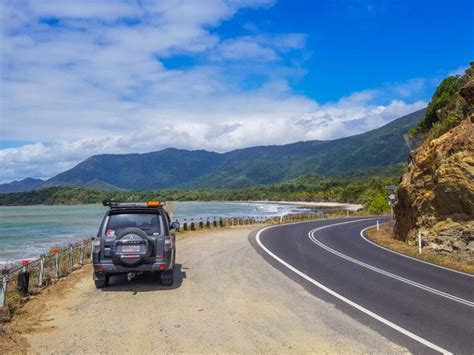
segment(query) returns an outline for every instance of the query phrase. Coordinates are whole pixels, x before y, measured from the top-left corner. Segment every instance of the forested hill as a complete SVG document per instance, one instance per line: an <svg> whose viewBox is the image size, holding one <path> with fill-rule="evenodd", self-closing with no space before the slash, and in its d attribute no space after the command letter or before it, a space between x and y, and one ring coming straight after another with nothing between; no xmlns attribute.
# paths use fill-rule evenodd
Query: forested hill
<svg viewBox="0 0 474 355"><path fill-rule="evenodd" d="M64 186L78 186L94 188L137 190L147 190L165 188L240 188L264 184L275 183L307 174L315 173L324 176L330 176L362 171L373 168L382 168L405 161L408 151L403 135L416 126L426 110L421 110L395 120L382 127L362 134L330 141L309 141L277 146L260 146L236 150L222 154L200 150L196 151L169 149L144 154L100 155L90 157L73 168L46 181L41 187Z"/></svg>

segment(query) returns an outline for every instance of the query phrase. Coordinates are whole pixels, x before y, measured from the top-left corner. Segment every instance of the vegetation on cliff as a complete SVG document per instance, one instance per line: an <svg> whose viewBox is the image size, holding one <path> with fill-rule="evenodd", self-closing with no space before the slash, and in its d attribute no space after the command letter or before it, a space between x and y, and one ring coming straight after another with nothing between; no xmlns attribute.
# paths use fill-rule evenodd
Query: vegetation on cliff
<svg viewBox="0 0 474 355"><path fill-rule="evenodd" d="M429 141L438 137L460 124L462 120L466 118L469 114L473 112L473 106L466 101L460 94L462 87L466 85L469 81L474 79L474 62L471 62L469 67L463 76L449 76L442 81L437 88L427 108L424 116L420 121L417 127L410 131L411 135L419 135L423 136L425 141Z"/></svg>

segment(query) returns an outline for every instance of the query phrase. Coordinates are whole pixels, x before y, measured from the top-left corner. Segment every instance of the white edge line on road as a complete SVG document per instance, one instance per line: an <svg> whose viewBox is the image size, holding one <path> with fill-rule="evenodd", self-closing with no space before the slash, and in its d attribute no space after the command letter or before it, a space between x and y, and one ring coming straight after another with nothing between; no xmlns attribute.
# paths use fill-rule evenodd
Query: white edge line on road
<svg viewBox="0 0 474 355"><path fill-rule="evenodd" d="M259 230L256 235L256 240L259 246L270 256L290 270L306 280L312 284L333 296L371 317L399 332L424 345L441 353L446 354L452 354L452 353L409 331L395 324L360 305L350 300L315 280L310 277L286 262L266 248L262 243L260 239L261 233L266 230L277 227L278 226L272 226ZM362 221L361 219L356 221ZM356 222L355 220L350 222Z"/></svg>
<svg viewBox="0 0 474 355"><path fill-rule="evenodd" d="M397 275L355 259L347 255L337 251L326 245L316 238L315 233L320 230L325 229L330 226L324 226L310 231L308 234L310 240L322 248L333 254L351 262L386 276L408 284L426 291L440 296L462 304L466 305L470 307L474 307L474 302L473 302L430 287L426 285L413 281ZM336 226L339 224L333 224L332 226Z"/></svg>
<svg viewBox="0 0 474 355"><path fill-rule="evenodd" d="M395 251L383 246L376 243L368 239L364 236L364 232L369 229L375 227L375 224L374 226L370 226L362 230L360 234L363 239L367 242L376 246L380 248L399 255L416 261L422 263L430 265L439 268L443 269L460 274L471 277L474 277L474 275L464 272L456 270L446 267L439 265L423 260Z"/></svg>

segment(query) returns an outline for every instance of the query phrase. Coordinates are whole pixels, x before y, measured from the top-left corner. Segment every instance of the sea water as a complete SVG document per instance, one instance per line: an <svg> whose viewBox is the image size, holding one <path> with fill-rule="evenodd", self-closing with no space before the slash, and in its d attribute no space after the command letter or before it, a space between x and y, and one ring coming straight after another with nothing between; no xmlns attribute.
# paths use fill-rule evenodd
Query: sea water
<svg viewBox="0 0 474 355"><path fill-rule="evenodd" d="M96 235L100 223L108 208L100 205L46 206L41 205L37 206L0 206L0 264L9 263L24 258L35 258L47 251L53 246L64 246L76 241L89 238ZM254 203L210 202L177 202L168 206L173 220L196 219L212 217L242 217L246 216L259 217L267 217L308 211L293 205L264 204Z"/></svg>

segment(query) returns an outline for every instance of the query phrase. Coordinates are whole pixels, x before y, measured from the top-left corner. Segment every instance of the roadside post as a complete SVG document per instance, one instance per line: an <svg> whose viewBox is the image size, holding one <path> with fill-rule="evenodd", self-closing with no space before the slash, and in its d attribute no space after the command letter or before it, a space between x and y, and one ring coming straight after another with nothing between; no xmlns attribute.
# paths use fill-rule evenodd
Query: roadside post
<svg viewBox="0 0 474 355"><path fill-rule="evenodd" d="M55 247L57 248L53 248L54 258L54 275L56 279L57 280L58 280L60 275L59 268L59 248Z"/></svg>
<svg viewBox="0 0 474 355"><path fill-rule="evenodd" d="M18 290L22 296L26 296L28 295L29 283L29 270L28 266L29 264L29 260L25 259L27 260L22 260L22 267L21 272L18 273Z"/></svg>
<svg viewBox="0 0 474 355"><path fill-rule="evenodd" d="M81 266L84 264L84 242L82 242L80 246L80 251L79 262Z"/></svg>
<svg viewBox="0 0 474 355"><path fill-rule="evenodd" d="M422 238L421 233L422 232L418 231L418 251L420 255L422 252Z"/></svg>
<svg viewBox="0 0 474 355"><path fill-rule="evenodd" d="M378 232L380 230L379 223L378 219L376 223L377 228L376 228Z"/></svg>
<svg viewBox="0 0 474 355"><path fill-rule="evenodd" d="M392 220L394 216L394 212L393 207L396 201L396 195L395 195L397 188L397 186L391 185L384 187L388 194L388 203L390 207L391 211L391 216Z"/></svg>
<svg viewBox="0 0 474 355"><path fill-rule="evenodd" d="M68 273L71 273L73 268L73 248L72 244L71 244L68 249Z"/></svg>
<svg viewBox="0 0 474 355"><path fill-rule="evenodd" d="M39 269L38 274L38 287L42 287L43 283L44 275L44 266L45 256L42 254L40 257Z"/></svg>
<svg viewBox="0 0 474 355"><path fill-rule="evenodd" d="M0 286L0 308L5 308L6 304L6 299L7 289L9 278L9 269L3 269L2 272L2 282Z"/></svg>

